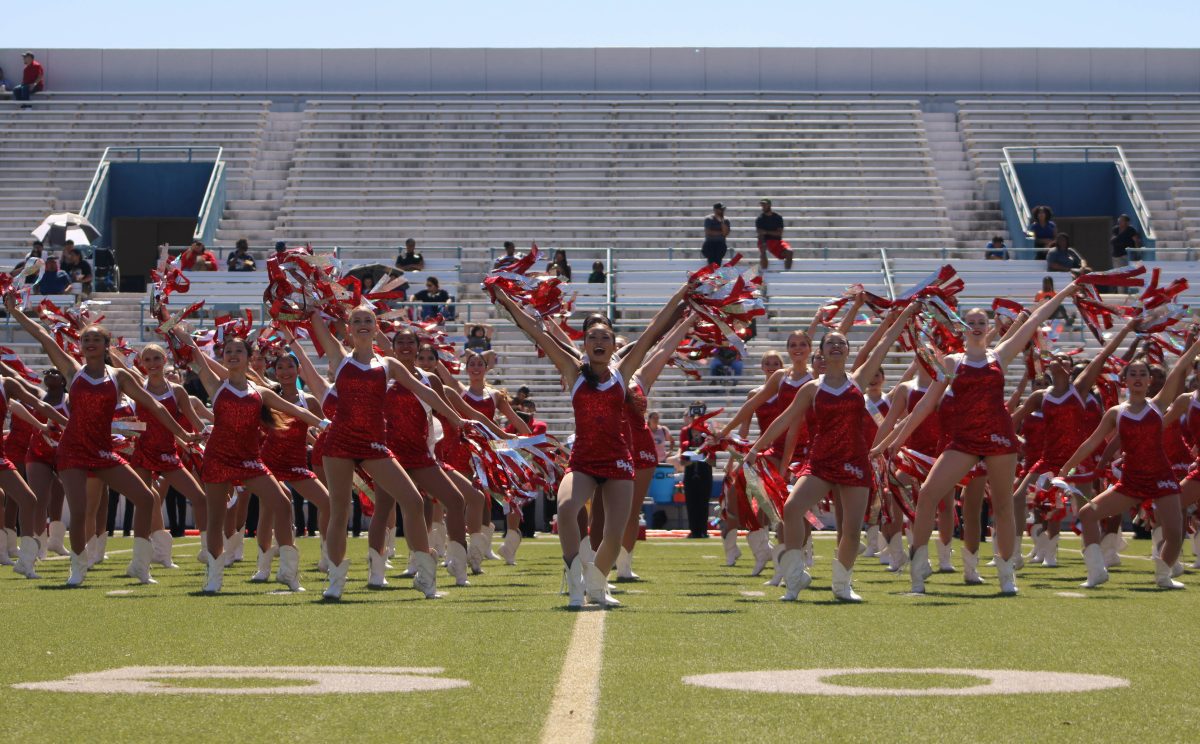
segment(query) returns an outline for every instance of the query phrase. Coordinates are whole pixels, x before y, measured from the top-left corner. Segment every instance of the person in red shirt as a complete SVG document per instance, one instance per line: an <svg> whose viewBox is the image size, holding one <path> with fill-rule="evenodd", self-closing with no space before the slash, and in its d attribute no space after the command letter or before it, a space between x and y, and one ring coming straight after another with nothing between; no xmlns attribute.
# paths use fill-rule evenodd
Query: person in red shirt
<svg viewBox="0 0 1200 744"><path fill-rule="evenodd" d="M518 417L522 419L530 429L531 435L547 434L548 428L546 422L535 419L536 407L533 401L527 399L519 409L514 403L514 407ZM518 434L516 428L510 423L504 427L504 432L515 435Z"/></svg>
<svg viewBox="0 0 1200 744"><path fill-rule="evenodd" d="M33 94L45 89L45 72L42 64L36 61L32 52L25 52L22 56L24 64L22 84L13 89L13 100L28 101Z"/></svg>
<svg viewBox="0 0 1200 744"><path fill-rule="evenodd" d="M183 271L216 271L218 267L216 257L212 252L207 250L202 242L196 241L185 252L180 255L180 266Z"/></svg>

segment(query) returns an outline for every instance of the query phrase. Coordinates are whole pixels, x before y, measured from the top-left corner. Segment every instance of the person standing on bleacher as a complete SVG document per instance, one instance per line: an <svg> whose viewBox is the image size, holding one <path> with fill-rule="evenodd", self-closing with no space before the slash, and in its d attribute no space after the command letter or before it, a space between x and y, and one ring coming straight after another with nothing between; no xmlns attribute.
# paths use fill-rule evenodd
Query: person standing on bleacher
<svg viewBox="0 0 1200 744"><path fill-rule="evenodd" d="M768 252L777 258L784 260L784 269L791 269L794 255L790 245L783 239L784 221L781 215L773 211L772 200L764 198L760 200L761 213L756 219L755 224L760 255L760 267L764 272L768 267Z"/></svg>
<svg viewBox="0 0 1200 744"><path fill-rule="evenodd" d="M395 261L395 267L403 271L412 271L417 272L424 271L424 260L422 255L416 251L416 243L415 239L409 238L405 241L404 251L399 253Z"/></svg>
<svg viewBox="0 0 1200 744"><path fill-rule="evenodd" d="M726 255L728 248L726 241L730 231L730 222L725 217L725 206L719 202L713 205L712 213L704 219L704 232L705 238L702 249L702 253L709 264L720 265Z"/></svg>

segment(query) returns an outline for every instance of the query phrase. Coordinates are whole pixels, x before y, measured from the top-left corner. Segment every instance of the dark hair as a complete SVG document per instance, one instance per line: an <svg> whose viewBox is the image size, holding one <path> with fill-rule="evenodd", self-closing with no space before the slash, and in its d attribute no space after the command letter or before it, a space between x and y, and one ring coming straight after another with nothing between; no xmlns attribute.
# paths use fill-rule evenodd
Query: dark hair
<svg viewBox="0 0 1200 744"><path fill-rule="evenodd" d="M1057 232L1055 236L1055 246L1058 246L1060 240L1065 242L1064 248L1071 248L1071 243L1070 234L1063 232Z"/></svg>
<svg viewBox="0 0 1200 744"><path fill-rule="evenodd" d="M1003 243L1004 241L1002 236L998 235L994 235L992 238L992 243L994 243L998 242Z"/></svg>
<svg viewBox="0 0 1200 744"><path fill-rule="evenodd" d="M523 394L527 396L531 394L530 388L527 386L522 386L518 388L517 393L518 395Z"/></svg>
<svg viewBox="0 0 1200 744"><path fill-rule="evenodd" d="M199 246L202 250L205 248L204 244L202 241L196 240L191 245L191 247Z"/></svg>
<svg viewBox="0 0 1200 744"><path fill-rule="evenodd" d="M506 249L511 248L515 249L515 245L513 242L509 241L505 241L502 246Z"/></svg>
<svg viewBox="0 0 1200 744"><path fill-rule="evenodd" d="M237 240L235 246L235 250L248 250L249 248L248 241L243 238Z"/></svg>
<svg viewBox="0 0 1200 744"><path fill-rule="evenodd" d="M415 247L416 243L415 239L411 238L407 238L405 242L405 247L411 246L410 245Z"/></svg>
<svg viewBox="0 0 1200 744"><path fill-rule="evenodd" d="M426 284L431 283L436 287L440 288L440 284L438 278L433 276L429 276L426 280Z"/></svg>
<svg viewBox="0 0 1200 744"><path fill-rule="evenodd" d="M1118 216L1118 221L1122 220L1131 221L1130 215L1123 213Z"/></svg>
<svg viewBox="0 0 1200 744"><path fill-rule="evenodd" d="M405 326L400 326L393 334L391 338L393 345L399 337L403 335L411 335L415 340L420 341L415 331L411 327Z"/></svg>
<svg viewBox="0 0 1200 744"><path fill-rule="evenodd" d="M818 350L823 353L825 341L832 336L841 336L849 348L848 338L843 334L835 330L830 330L822 335L818 343Z"/></svg>
<svg viewBox="0 0 1200 744"><path fill-rule="evenodd" d="M1047 222L1053 219L1053 212L1048 206L1042 205L1034 207L1032 214L1034 221L1037 222L1040 213L1045 213Z"/></svg>
<svg viewBox="0 0 1200 744"><path fill-rule="evenodd" d="M602 261L597 260L593 262L592 268L593 272L605 273L605 267Z"/></svg>
<svg viewBox="0 0 1200 744"><path fill-rule="evenodd" d="M1054 291L1054 284L1053 277L1049 276L1044 276L1042 283L1043 291Z"/></svg>
<svg viewBox="0 0 1200 744"><path fill-rule="evenodd" d="M592 313L585 319L582 330L585 335L592 326L598 325L602 325L607 327L609 331L616 335L611 321L607 316L597 313ZM579 372L589 386L596 389L600 383L599 378L591 367L590 363L585 358L581 363L579 367Z"/></svg>

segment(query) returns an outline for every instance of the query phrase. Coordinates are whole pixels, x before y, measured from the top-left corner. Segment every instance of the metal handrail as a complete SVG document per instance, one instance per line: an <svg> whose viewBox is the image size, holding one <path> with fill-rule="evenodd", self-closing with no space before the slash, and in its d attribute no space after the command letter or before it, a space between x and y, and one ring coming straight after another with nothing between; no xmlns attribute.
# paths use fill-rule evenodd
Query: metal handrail
<svg viewBox="0 0 1200 744"><path fill-rule="evenodd" d="M891 261L886 248L880 247L882 268L889 299L896 299L896 294L894 280L891 268Z"/></svg>
<svg viewBox="0 0 1200 744"><path fill-rule="evenodd" d="M1001 148L1005 160L1000 167L1006 183L1017 207L1018 213L1023 225L1029 225L1032 221L1032 216L1015 174L1013 155L1020 153L1030 153L1031 162L1038 162L1039 153L1083 152L1083 162L1089 162L1092 151L1108 151L1115 152L1115 156L1112 160L1133 204L1135 213L1142 227L1145 237L1150 240L1157 239L1151 224L1150 213L1120 145L1068 145L1034 146L1014 146ZM1032 238L1032 232L1025 230L1025 235Z"/></svg>
<svg viewBox="0 0 1200 744"><path fill-rule="evenodd" d="M186 162L193 162L193 153L215 151L215 156L212 158L213 162L220 162L223 152L223 147L216 145L159 145L155 146L114 146L106 147L101 157L101 162L107 162L114 159L109 154L124 153L135 153L135 162L141 162L142 153L186 152L187 156Z"/></svg>
<svg viewBox="0 0 1200 744"><path fill-rule="evenodd" d="M103 156L101 160L81 204L79 214L85 216L89 214L99 193L99 186L104 180L109 168L109 164ZM105 154L106 156L108 151L106 148Z"/></svg>
<svg viewBox="0 0 1200 744"><path fill-rule="evenodd" d="M213 219L214 203L223 184L224 170L225 165L220 159L220 151L218 151L217 159L214 163L201 205L195 230L193 236L193 240L203 240L203 236L207 234L207 228L211 219Z"/></svg>

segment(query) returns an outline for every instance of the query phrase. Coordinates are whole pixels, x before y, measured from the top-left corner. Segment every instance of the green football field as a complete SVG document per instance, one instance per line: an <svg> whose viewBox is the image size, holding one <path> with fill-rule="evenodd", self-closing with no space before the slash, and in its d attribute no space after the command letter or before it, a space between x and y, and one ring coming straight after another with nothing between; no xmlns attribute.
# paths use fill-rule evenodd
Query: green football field
<svg viewBox="0 0 1200 744"><path fill-rule="evenodd" d="M828 590L832 539L820 536L813 584L795 604L777 601L781 591L749 576L749 550L734 568L725 568L720 541L653 540L638 546L635 567L644 580L621 584L621 609L571 612L559 594L561 563L553 537L524 541L515 568L491 561L468 589L443 585L444 599L427 602L398 577L387 590L366 590L365 540L351 540L352 582L338 605L320 602L315 540L300 541L308 593L277 593L279 584L251 584L252 562L228 569L222 595L201 597L202 569L194 560L196 539L176 541L177 570L158 569L156 586L140 586L123 577L130 541L110 540L110 560L90 572L84 589L64 590L67 560L42 562L40 583L0 572L0 599L6 626L0 678L0 714L9 742L61 735L93 741L533 741L781 741L792 737L824 741L1032 741L1194 741L1200 714L1194 700L1197 662L1188 628L1200 609L1200 580L1183 592L1154 589L1147 541L1132 541L1108 585L1095 591L1077 588L1084 574L1077 541L1064 541L1060 568L1028 568L1019 573L1020 596L998 597L993 575L985 587L965 587L957 574L934 576L924 597L906 596L907 578L890 575L873 559L860 561L855 584L865 603L837 605ZM768 692L746 690L746 685L782 685L800 676L782 671L827 669L819 690ZM1071 679L1048 673L1106 675L1116 687L1071 692ZM723 679L726 690L686 683L693 674L767 673ZM998 670L1023 672L1016 691L979 675ZM24 683L65 683L59 690L18 688Z"/></svg>

